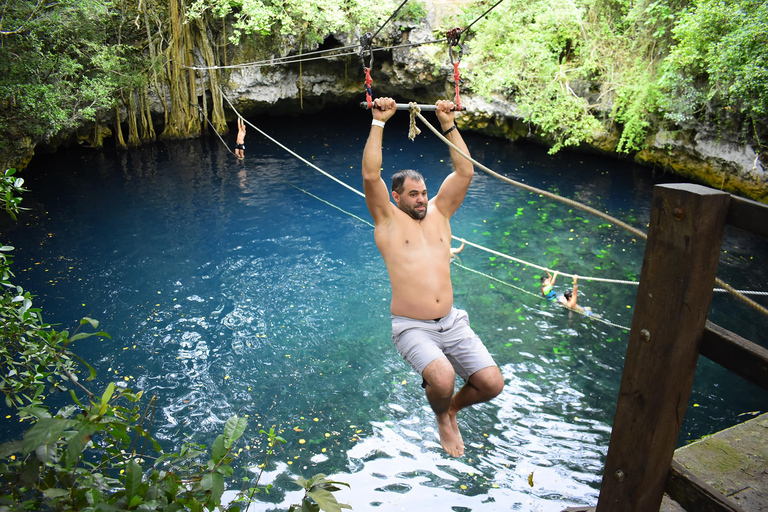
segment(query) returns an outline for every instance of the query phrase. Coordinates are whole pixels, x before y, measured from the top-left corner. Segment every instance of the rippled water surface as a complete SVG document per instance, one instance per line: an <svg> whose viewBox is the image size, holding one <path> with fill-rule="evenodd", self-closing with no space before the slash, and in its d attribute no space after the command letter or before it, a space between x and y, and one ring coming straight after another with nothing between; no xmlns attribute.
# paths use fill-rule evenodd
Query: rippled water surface
<svg viewBox="0 0 768 512"><path fill-rule="evenodd" d="M204 140L163 142L125 152L70 150L37 157L24 175L31 190L23 201L31 208L16 226L3 225L3 243L15 246L17 281L37 294L47 321L69 328L85 315L98 319L112 340L78 342L80 353L97 368L101 385L113 379L159 397L152 432L170 449L187 440L209 444L232 414L249 417L232 491L239 489L244 472L263 462L265 443L258 430L275 425L287 441L272 459L262 482L278 486L250 510L284 509L301 498L290 479L323 471L352 486L338 495L356 510L551 511L596 502L626 346L637 287L587 281L590 276L636 281L645 244L604 221L511 186L478 171L464 204L452 221L454 235L525 261L581 275L579 301L603 317L606 323L572 314L540 300L537 269L467 246L453 272L456 305L468 310L472 324L501 366L507 387L497 399L461 413L459 421L468 450L458 461L444 456L418 376L400 359L391 343L388 305L390 290L386 270L375 246L369 217L363 200L249 129L245 163L240 165L215 136ZM645 230L653 183L674 180L623 161L570 153L548 156L543 148L465 133L472 155L497 172L594 206ZM324 170L358 190L362 188L359 164L369 125L368 113L352 111L295 118L258 118L250 121ZM702 359L680 443L734 424L767 407L766 394ZM387 123L384 174L409 166L422 170L433 195L449 169L448 150L426 129L414 142L408 141L406 114ZM719 274L737 288L768 290L767 243L754 237L729 230ZM714 321L766 346L766 321L721 294L715 297L711 314Z"/></svg>

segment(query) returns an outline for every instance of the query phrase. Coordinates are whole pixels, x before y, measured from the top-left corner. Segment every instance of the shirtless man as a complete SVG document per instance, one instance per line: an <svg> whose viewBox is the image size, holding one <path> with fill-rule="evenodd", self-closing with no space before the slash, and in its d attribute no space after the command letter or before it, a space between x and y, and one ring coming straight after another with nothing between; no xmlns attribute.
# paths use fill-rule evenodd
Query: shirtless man
<svg viewBox="0 0 768 512"><path fill-rule="evenodd" d="M241 160L244 159L244 150L245 148L244 141L246 133L246 127L244 121L242 117L238 117L237 123L238 125L238 134L236 139L235 152L237 158Z"/></svg>
<svg viewBox="0 0 768 512"><path fill-rule="evenodd" d="M469 406L490 400L500 393L504 385L503 377L486 348L470 327L466 312L454 307L452 285L450 276L451 238L450 218L462 203L474 173L472 164L452 148L450 152L454 170L443 182L436 196L429 201L423 177L414 170L401 171L393 176L392 193L394 204L390 201L388 188L381 176L383 125L396 111L395 101L389 98L378 98L372 110L373 121L363 155L362 170L366 202L375 224L375 242L387 266L392 290L391 308L393 341L400 355L422 376L427 398L436 418L442 446L449 455L456 457L464 455L464 445L456 420L457 412ZM453 102L438 100L436 114L447 138L468 155L468 150L454 123ZM463 378L465 385L454 395L455 374Z"/></svg>

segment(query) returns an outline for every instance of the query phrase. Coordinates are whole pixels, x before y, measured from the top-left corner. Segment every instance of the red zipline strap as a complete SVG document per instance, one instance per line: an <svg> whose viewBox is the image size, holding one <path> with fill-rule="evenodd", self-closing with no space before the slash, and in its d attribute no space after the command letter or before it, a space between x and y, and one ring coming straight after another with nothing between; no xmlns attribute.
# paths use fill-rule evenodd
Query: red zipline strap
<svg viewBox="0 0 768 512"><path fill-rule="evenodd" d="M459 90L461 81L459 69L459 65L462 52L462 48L460 44L460 39L462 32L462 28L455 28L448 31L446 35L448 46L449 57L454 66L455 96L455 111L461 111L461 106ZM454 46L458 47L457 58L454 61L454 55L453 48Z"/></svg>
<svg viewBox="0 0 768 512"><path fill-rule="evenodd" d="M460 99L459 88L461 81L459 69L459 63L457 60L454 64L454 70L455 92L455 100L454 102L456 106L455 108L456 112L461 110L461 103Z"/></svg>
<svg viewBox="0 0 768 512"><path fill-rule="evenodd" d="M373 63L374 57L372 49L372 44L373 36L368 32L360 36L360 56L363 63L363 69L365 74L364 89L369 109L373 107L372 89L371 88L372 80L370 73ZM365 55L368 51L368 62L366 62Z"/></svg>
<svg viewBox="0 0 768 512"><path fill-rule="evenodd" d="M370 75L370 68L364 66L365 76L365 85L364 90L366 94L366 98L368 105L368 109L372 108L373 104L372 97L372 91L371 87L372 83L372 79Z"/></svg>

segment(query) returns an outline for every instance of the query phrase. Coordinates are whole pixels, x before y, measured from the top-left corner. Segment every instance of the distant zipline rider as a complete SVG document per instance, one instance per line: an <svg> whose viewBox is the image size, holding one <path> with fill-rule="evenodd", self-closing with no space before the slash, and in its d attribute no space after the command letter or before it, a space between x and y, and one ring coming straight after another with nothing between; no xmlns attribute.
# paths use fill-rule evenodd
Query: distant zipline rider
<svg viewBox="0 0 768 512"><path fill-rule="evenodd" d="M244 121L242 117L238 116L237 125L238 123L238 134L236 140L235 149L235 153L238 159L244 159L244 152L245 148L244 141L246 133L246 127Z"/></svg>
<svg viewBox="0 0 768 512"><path fill-rule="evenodd" d="M400 355L422 376L427 398L436 417L442 448L454 458L464 454L464 444L457 423L457 413L466 407L493 399L502 391L504 382L501 372L485 346L470 327L467 313L454 306L450 273L451 241L450 219L463 201L474 174L473 164L452 147L450 151L454 171L446 177L434 198L428 199L425 182L421 174L414 170L401 170L392 177L392 204L388 188L381 176L383 134L385 123L396 111L396 102L390 98L378 98L371 109L373 120L363 154L362 171L366 203L375 223L374 238L388 270L392 290L391 309L393 342ZM435 111L444 135L466 154L468 149L454 123L453 102L443 100L437 102ZM466 384L454 395L454 381L457 372Z"/></svg>

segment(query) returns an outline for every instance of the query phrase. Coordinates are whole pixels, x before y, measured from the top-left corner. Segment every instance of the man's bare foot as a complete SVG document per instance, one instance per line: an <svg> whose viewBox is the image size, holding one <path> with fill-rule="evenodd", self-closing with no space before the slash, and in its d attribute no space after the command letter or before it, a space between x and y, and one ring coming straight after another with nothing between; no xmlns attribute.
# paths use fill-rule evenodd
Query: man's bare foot
<svg viewBox="0 0 768 512"><path fill-rule="evenodd" d="M450 416L447 414L437 418L437 424L442 447L447 453L453 457L461 457L464 453L464 446L463 441L459 432L455 416Z"/></svg>
<svg viewBox="0 0 768 512"><path fill-rule="evenodd" d="M450 415L450 413L449 412L449 416L451 419L451 423L456 436L457 436L460 443L461 443L462 449L463 450L464 445L462 436L459 429L457 421L457 416L455 415Z"/></svg>

